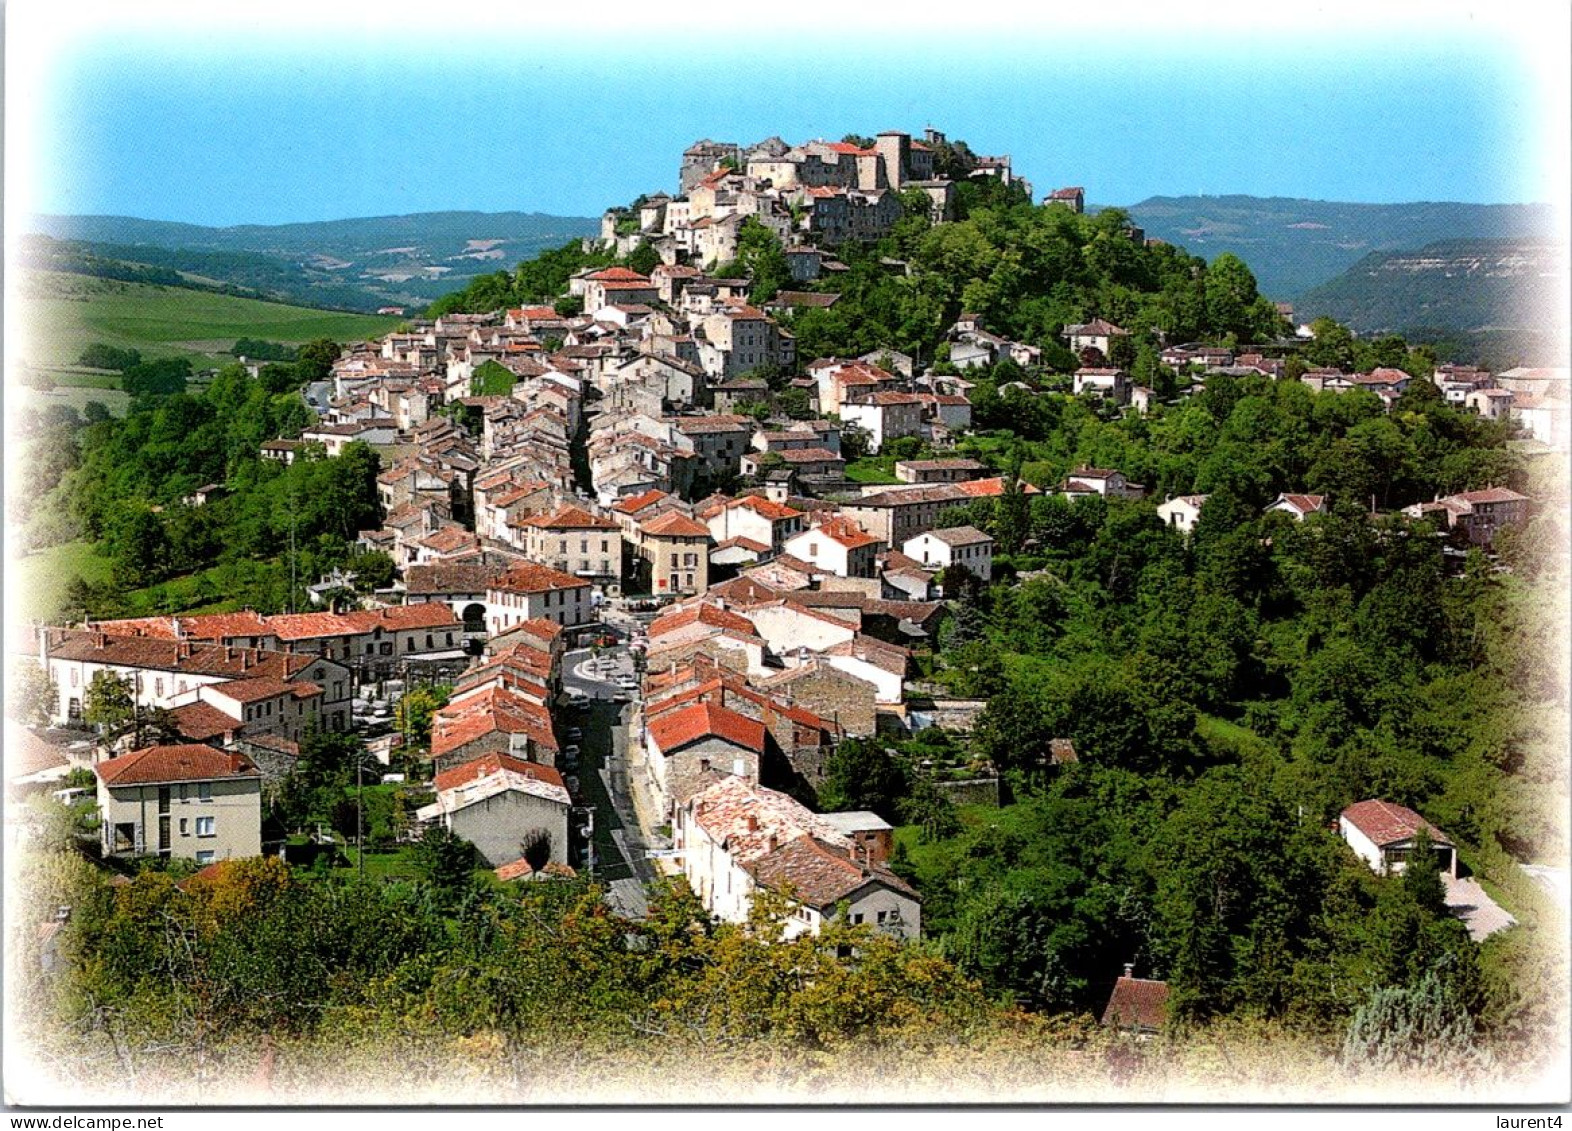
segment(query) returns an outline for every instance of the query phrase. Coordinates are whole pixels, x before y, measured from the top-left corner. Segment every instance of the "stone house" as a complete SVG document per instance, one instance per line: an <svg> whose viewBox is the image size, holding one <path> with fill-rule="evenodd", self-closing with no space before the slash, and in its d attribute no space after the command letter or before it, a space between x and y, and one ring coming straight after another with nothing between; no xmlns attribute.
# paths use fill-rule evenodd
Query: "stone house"
<svg viewBox="0 0 1572 1131"><path fill-rule="evenodd" d="M869 925L900 938L917 938L920 933L920 899L912 888L874 858L870 846L790 798L739 777L722 776L680 803L673 820L673 845L681 854L684 874L691 888L712 914L726 922L746 921L755 891L763 887L787 896L793 910L785 925L786 937L815 933L845 905L849 923Z"/></svg>

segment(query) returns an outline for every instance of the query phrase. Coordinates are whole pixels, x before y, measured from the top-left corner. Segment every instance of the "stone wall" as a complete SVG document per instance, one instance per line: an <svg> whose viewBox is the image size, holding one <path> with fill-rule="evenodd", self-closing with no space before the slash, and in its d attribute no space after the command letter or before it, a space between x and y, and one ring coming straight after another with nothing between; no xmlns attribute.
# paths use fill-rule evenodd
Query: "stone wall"
<svg viewBox="0 0 1572 1131"><path fill-rule="evenodd" d="M1000 780L996 777L961 781L935 782L936 787L941 794L956 805L985 805L998 808L1001 803L1000 790Z"/></svg>

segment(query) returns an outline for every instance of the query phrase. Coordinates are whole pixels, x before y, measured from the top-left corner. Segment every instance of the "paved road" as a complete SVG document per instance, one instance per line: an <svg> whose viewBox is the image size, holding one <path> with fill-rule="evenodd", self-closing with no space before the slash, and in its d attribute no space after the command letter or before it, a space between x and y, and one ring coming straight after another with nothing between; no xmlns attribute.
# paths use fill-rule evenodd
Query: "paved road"
<svg viewBox="0 0 1572 1131"><path fill-rule="evenodd" d="M1498 905L1474 879L1455 879L1444 873L1441 877L1446 891L1446 905L1466 926L1472 939L1479 942L1496 932L1515 925L1515 918Z"/></svg>

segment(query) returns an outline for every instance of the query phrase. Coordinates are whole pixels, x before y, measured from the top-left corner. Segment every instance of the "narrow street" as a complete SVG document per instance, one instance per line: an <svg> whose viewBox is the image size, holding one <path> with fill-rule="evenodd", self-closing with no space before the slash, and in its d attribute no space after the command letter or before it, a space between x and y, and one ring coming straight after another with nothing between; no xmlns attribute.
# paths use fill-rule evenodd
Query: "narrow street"
<svg viewBox="0 0 1572 1131"><path fill-rule="evenodd" d="M598 658L590 649L574 650L563 656L563 685L589 696L589 707L581 713L583 725L581 788L586 802L594 806L595 877L608 887L608 902L625 916L642 917L648 913L645 885L658 877L659 871L649 855L654 839L641 820L631 780L628 723L633 714L634 704L614 702L614 696L637 694L618 687L618 676L633 676L632 660L626 649L604 649Z"/></svg>

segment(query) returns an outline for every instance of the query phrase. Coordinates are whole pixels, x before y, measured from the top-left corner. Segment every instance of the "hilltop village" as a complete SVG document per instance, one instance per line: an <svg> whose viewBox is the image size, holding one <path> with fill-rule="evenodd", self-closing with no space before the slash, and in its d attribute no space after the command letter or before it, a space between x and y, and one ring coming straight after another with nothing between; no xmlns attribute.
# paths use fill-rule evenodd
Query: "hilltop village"
<svg viewBox="0 0 1572 1131"><path fill-rule="evenodd" d="M49 674L51 735L101 716L109 685L158 724L64 750L22 733L38 782L89 767L102 858L187 858L201 866L299 848L265 813L300 770L301 748L323 732L360 735L372 757L357 773L399 784L419 802L400 819L403 844L444 829L504 884L601 873L613 841L623 860L609 896L626 915L644 912L643 883L679 874L713 917L742 924L763 890L789 907L786 937L819 932L836 916L901 940L923 934L925 891L892 862L895 826L876 811L823 805L838 751L941 732L963 745L979 728L990 696L938 681L933 658L1025 536L1008 521L1042 500L1139 504L1184 539L1203 527L1211 493L1157 495L1129 467L1081 465L1035 486L1014 466L957 450L978 427L975 372L1011 364L1021 379L988 390L994 406L1077 402L1106 419L1143 418L1245 380L1375 397L1390 416L1427 381L1446 405L1517 429L1514 442L1529 455L1567 448L1566 371L1332 367L1300 356L1316 333L1267 308L1272 333L1231 342L1165 341L1139 365L1120 312L1092 310L1049 340L1004 332L988 315L963 309L929 358L885 345L854 356L802 356L794 327L803 311L834 311L845 248L884 237L914 213L935 227L952 219L962 182L1036 199L1007 156L970 155L957 175L948 138L932 130L834 142L696 143L681 155L676 196L658 192L610 212L583 251L646 261L578 269L554 301L412 320L381 339L344 345L326 377L302 390L315 418L294 434L262 441L260 458L288 465L368 448L378 455L379 525L358 531L356 552L390 558L393 578L356 602L346 575L315 579L316 611L182 614L35 626L16 647ZM1426 523L1455 573L1531 522L1537 501L1499 481L1420 499L1341 499L1290 482L1263 509L1284 524L1316 524L1343 502L1365 517ZM1438 854L1450 902L1479 910L1481 891L1462 887L1450 832L1388 796L1344 796L1336 834L1378 875L1399 872L1419 839ZM1107 953L1105 1022L1141 1033L1162 1027L1169 988ZM916 764L934 804L999 804L1003 767L979 754ZM1026 771L1051 778L1084 755L1065 734L1047 733ZM1049 191L1039 205L1081 216L1086 193L1078 187ZM1478 939L1511 923L1478 912L1468 926ZM418 726L410 697L440 686ZM780 276L767 299L757 289L765 263ZM1125 223L1116 238L1145 249L1145 234ZM213 483L185 501L197 508L226 489ZM900 280L910 268L894 259L878 268Z"/></svg>

